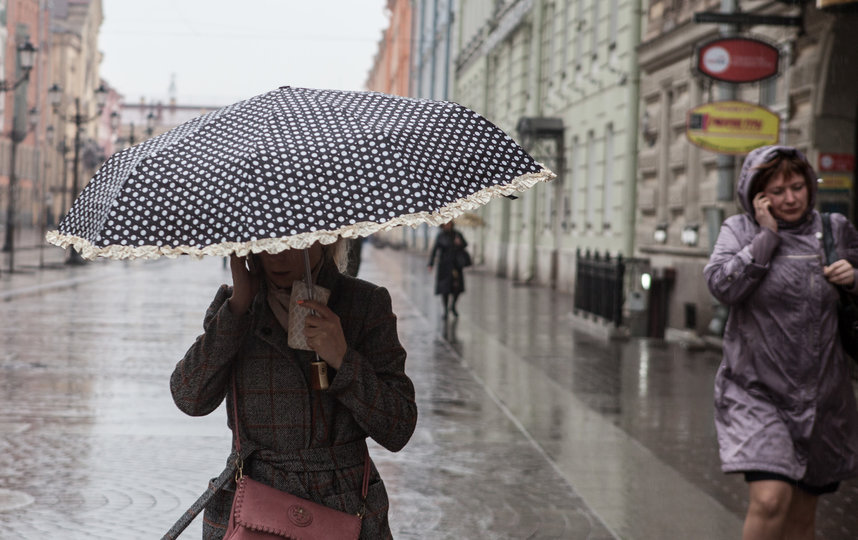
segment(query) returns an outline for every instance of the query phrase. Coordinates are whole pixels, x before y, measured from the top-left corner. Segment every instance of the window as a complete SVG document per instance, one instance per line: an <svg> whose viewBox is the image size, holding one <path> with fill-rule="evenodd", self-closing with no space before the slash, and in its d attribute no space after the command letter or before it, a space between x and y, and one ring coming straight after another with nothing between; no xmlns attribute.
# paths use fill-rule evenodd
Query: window
<svg viewBox="0 0 858 540"><path fill-rule="evenodd" d="M605 154L604 177L603 184L604 188L603 195L603 228L610 229L613 221L613 200L612 202L613 190L614 149L613 147L614 143L613 124L608 124L606 128L605 141Z"/></svg>
<svg viewBox="0 0 858 540"><path fill-rule="evenodd" d="M587 214L586 223L587 228L593 227L595 220L595 184L596 180L595 169L595 134L591 130L588 134L586 157L587 163L587 173L586 180L587 184L586 195L586 210Z"/></svg>
<svg viewBox="0 0 858 540"><path fill-rule="evenodd" d="M611 0L610 5L609 18L609 29L608 33L609 41L609 47L613 49L616 45L618 33L618 26L619 0Z"/></svg>
<svg viewBox="0 0 858 540"><path fill-rule="evenodd" d="M577 0L577 5L575 23L575 57L576 69L579 70L581 65L584 54L584 35L583 31L585 27L584 12L584 0Z"/></svg>
<svg viewBox="0 0 858 540"><path fill-rule="evenodd" d="M570 228L575 228L578 221L577 208L577 195L576 186L580 171L579 154L580 156L580 145L578 137L574 136L572 142L572 149L571 162L569 168L570 172L568 189L570 194L571 203Z"/></svg>
<svg viewBox="0 0 858 540"><path fill-rule="evenodd" d="M562 70L565 75L568 66L569 36L569 32L571 23L569 20L569 16L571 11L570 6L571 0L564 0L563 14L562 19L562 42L561 46L562 52Z"/></svg>
<svg viewBox="0 0 858 540"><path fill-rule="evenodd" d="M598 40L599 38L598 33L600 13L599 8L600 3L598 0L594 0L592 11L592 21L591 26L592 30L591 35L592 39L591 46L591 54L594 61L598 56Z"/></svg>

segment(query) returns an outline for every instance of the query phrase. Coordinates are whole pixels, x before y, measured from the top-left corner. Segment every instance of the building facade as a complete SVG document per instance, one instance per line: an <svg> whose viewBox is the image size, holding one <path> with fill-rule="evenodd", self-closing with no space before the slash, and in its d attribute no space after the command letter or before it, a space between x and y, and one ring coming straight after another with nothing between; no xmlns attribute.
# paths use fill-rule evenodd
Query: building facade
<svg viewBox="0 0 858 540"><path fill-rule="evenodd" d="M44 143L45 130L39 116L43 108L45 91L44 74L49 63L45 53L47 40L47 3L43 0L5 0L0 3L0 51L3 70L4 92L0 101L0 123L2 130L0 137L0 206L3 212L3 226L6 233L4 249L15 243L7 237L20 227L38 224L42 216L41 209L46 196L41 148ZM22 57L18 50L27 43L35 49L34 60L29 73L22 66Z"/></svg>
<svg viewBox="0 0 858 540"><path fill-rule="evenodd" d="M412 29L411 96L439 100L450 100L455 66L453 60L454 51L456 2L452 0L411 0L413 18Z"/></svg>
<svg viewBox="0 0 858 540"><path fill-rule="evenodd" d="M642 117L638 173L636 249L639 255L650 259L652 266L670 278L665 316L668 328L681 334L687 332L697 336L720 332L726 312L710 295L701 275L724 218L740 211L735 198L735 180L744 155L726 156L689 144L686 131L689 110L704 104L731 99L765 107L780 117L778 142L795 146L805 152L824 181L819 188L819 208L830 211L842 211L854 219L855 189L856 117L858 113L858 48L851 32L858 22L855 2L840 3L840 11L831 13L808 1L802 6L787 2L743 0L740 5L742 14L801 18L803 26L745 25L740 29L727 29L731 34L756 37L775 46L780 53L779 75L757 83L727 84L710 79L694 68L695 47L719 35L719 24L694 23L694 12L718 12L726 5L720 0L649 0L645 14L646 26L639 58L641 73L640 106Z"/></svg>
<svg viewBox="0 0 858 540"><path fill-rule="evenodd" d="M641 3L637 0L460 0L458 8L454 99L481 113L519 140L536 158L558 174L557 180L529 191L514 201L502 200L491 203L482 211L486 226L480 229L474 246L479 260L500 274L520 281L551 285L563 290L573 290L576 252L581 249L630 256L633 250L635 181L638 110L635 46L639 43Z"/></svg>
<svg viewBox="0 0 858 540"><path fill-rule="evenodd" d="M387 0L386 10L390 13L390 23L379 41L379 47L369 74L366 84L367 89L402 96L410 96L411 34L412 19L411 4L409 0Z"/></svg>
<svg viewBox="0 0 858 540"><path fill-rule="evenodd" d="M104 156L104 152L99 143L99 127L103 127L106 121L99 111L95 91L102 86L99 70L101 62L101 54L98 48L98 35L103 19L102 0L54 0L51 15L51 64L46 86L57 85L61 91L61 99L55 108L47 104L47 122L54 134L52 172L50 184L53 194L53 212L57 215L62 215L67 211L75 197L92 175ZM75 149L76 139L79 143Z"/></svg>

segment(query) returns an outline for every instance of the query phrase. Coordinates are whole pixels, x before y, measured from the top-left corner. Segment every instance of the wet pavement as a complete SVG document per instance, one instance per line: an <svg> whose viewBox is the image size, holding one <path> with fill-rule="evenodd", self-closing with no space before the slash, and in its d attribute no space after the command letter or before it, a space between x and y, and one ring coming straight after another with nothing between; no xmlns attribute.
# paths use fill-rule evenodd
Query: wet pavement
<svg viewBox="0 0 858 540"><path fill-rule="evenodd" d="M459 303L460 318L443 321L423 256L366 246L360 276L389 288L398 315L401 338L409 354L406 368L416 385L420 416L414 437L404 450L394 455L373 444L371 450L391 497L391 524L397 539L483 538L490 539L738 539L747 496L741 478L720 474L712 422L712 382L719 355L641 340L608 343L576 330L571 296L536 287L520 287L476 269L467 272L467 291ZM153 262L99 262L80 267L64 267L60 250L48 249L43 270L35 271L37 250L18 254L24 271L11 275L0 269L0 426L0 537L14 539L157 539L222 469L230 443L223 407L205 418L188 418L174 407L167 385L172 368L201 330L203 313L219 283L230 280L221 260L161 260ZM858 538L858 483L846 482L838 494L821 499L819 538L839 540ZM199 517L183 537L200 538Z"/></svg>

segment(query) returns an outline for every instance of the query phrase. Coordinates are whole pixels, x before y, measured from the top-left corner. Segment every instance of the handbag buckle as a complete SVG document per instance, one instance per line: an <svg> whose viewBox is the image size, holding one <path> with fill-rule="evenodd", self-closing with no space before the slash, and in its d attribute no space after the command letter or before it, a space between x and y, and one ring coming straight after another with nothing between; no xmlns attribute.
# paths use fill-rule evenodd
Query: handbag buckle
<svg viewBox="0 0 858 540"><path fill-rule="evenodd" d="M235 480L237 484L243 476L243 460L240 455L236 459L236 465Z"/></svg>

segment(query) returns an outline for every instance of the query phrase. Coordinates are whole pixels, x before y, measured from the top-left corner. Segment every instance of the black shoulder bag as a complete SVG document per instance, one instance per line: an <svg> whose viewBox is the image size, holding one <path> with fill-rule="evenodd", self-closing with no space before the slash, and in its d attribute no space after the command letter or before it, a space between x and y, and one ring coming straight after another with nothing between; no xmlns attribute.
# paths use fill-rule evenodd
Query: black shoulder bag
<svg viewBox="0 0 858 540"><path fill-rule="evenodd" d="M858 306L855 302L855 298L841 287L837 286L839 295L838 308L838 324L841 343L846 353L858 363ZM831 225L830 213L822 213L823 233L823 242L825 253L826 265L831 265L839 259L835 248Z"/></svg>

